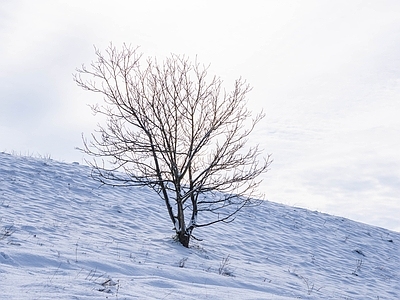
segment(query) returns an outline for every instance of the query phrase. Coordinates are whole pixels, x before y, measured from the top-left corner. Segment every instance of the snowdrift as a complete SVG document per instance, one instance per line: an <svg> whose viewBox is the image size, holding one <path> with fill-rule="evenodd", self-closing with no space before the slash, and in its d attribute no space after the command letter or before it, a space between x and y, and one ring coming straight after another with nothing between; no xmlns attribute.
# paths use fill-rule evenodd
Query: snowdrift
<svg viewBox="0 0 400 300"><path fill-rule="evenodd" d="M45 159L14 156L0 152L0 265L1 299L279 299L400 299L400 233L329 215L265 201L261 206L242 211L233 223L198 229L194 234L203 241L194 241L188 250L172 239L173 232L163 203L151 190L143 188L116 188L101 186L90 178L90 169L77 163L67 164Z"/></svg>

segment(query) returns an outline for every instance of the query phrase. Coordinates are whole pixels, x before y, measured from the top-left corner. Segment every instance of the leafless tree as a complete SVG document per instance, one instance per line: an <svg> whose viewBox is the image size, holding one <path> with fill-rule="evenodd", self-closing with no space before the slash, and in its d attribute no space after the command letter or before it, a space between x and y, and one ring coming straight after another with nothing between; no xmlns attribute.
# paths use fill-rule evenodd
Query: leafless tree
<svg viewBox="0 0 400 300"><path fill-rule="evenodd" d="M269 154L260 160L261 152L258 146L246 147L247 139L257 123L265 116L262 112L252 119L251 114L246 108L246 96L251 88L241 78L235 81L233 91L227 92L223 89L221 79L215 76L206 81L208 68L196 62L192 63L186 56L172 55L160 63L155 59L148 58L142 66L142 54L132 47L125 45L120 50L111 45L103 55L98 49L95 50L97 59L88 67L82 66L74 77L75 82L85 90L101 94L104 98L104 104L91 106L94 113L104 115L107 120L105 126L100 125L89 141L84 139L84 151L94 157L92 164L94 176L104 184L128 186L147 186L153 189L164 201L178 240L183 246L188 247L194 228L196 228L233 220L235 214L243 208L258 203L254 196L260 181L256 179L261 173L266 172L271 162ZM109 163L99 164L96 157L109 158Z"/></svg>

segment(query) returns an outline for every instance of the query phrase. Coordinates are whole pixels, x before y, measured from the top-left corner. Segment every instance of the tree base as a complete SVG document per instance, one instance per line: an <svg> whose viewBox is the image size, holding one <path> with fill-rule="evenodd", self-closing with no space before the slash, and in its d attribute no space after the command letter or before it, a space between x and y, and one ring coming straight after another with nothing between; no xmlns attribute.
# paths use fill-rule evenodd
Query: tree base
<svg viewBox="0 0 400 300"><path fill-rule="evenodd" d="M183 246L187 248L189 247L190 235L189 236L186 232L185 232L178 233L178 237L177 235L178 240Z"/></svg>

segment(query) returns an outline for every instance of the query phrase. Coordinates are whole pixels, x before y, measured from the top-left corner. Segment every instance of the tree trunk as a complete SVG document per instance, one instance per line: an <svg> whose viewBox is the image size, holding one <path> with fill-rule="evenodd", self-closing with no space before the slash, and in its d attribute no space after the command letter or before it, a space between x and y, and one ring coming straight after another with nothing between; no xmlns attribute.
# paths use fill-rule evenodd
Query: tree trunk
<svg viewBox="0 0 400 300"><path fill-rule="evenodd" d="M178 238L179 242L185 247L187 248L189 247L190 235L185 231L181 231L180 233L179 231Z"/></svg>

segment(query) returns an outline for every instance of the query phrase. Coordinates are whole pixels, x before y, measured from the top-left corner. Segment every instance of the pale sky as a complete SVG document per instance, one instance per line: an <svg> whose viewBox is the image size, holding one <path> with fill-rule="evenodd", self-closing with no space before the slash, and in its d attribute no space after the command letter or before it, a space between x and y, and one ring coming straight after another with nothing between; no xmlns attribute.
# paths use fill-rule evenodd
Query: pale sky
<svg viewBox="0 0 400 300"><path fill-rule="evenodd" d="M79 89L71 79L76 68L95 59L93 45L104 50L112 41L117 47L124 42L139 47L145 56L165 57L171 53L184 54L211 65L210 72L221 76L228 88L235 78L243 76L254 88L249 95L249 107L256 111L264 109L267 115L258 128L253 140L261 144L266 153L272 153L274 161L261 187L268 200L320 211L395 230L400 231L400 54L400 1L280 1L161 1L39 0L0 0L0 151L49 156L57 160L83 163L83 155L74 148L82 146L81 134L90 135L98 121L87 106L101 99Z"/></svg>

